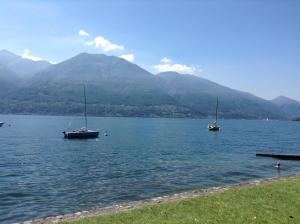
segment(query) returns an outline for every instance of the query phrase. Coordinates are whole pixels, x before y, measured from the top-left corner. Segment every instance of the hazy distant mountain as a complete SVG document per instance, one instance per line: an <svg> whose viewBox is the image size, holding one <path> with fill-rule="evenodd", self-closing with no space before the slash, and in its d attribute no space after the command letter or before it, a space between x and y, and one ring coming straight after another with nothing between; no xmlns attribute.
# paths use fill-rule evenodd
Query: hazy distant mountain
<svg viewBox="0 0 300 224"><path fill-rule="evenodd" d="M293 118L300 117L300 102L297 101L293 99L284 96L280 96L272 100L271 101L271 102L279 107L284 113L288 115L288 117Z"/></svg>
<svg viewBox="0 0 300 224"><path fill-rule="evenodd" d="M0 65L0 83L3 84L5 83L8 84L16 83L20 81L20 79L17 74L12 71L9 69L5 67Z"/></svg>
<svg viewBox="0 0 300 224"><path fill-rule="evenodd" d="M35 75L35 77L31 80L34 82L53 82L76 83L90 82L94 83L97 82L101 82L109 80L119 80L119 79L136 82L143 80L143 81L150 82L154 80L153 75L140 67L125 60L114 56L107 56L103 54L94 54L82 53L78 55L53 66Z"/></svg>
<svg viewBox="0 0 300 224"><path fill-rule="evenodd" d="M38 73L13 95L13 100L17 101L28 102L23 108L30 104L38 110L49 113L57 113L78 114L82 112L83 94L83 84L87 84L87 90L90 114L99 115L124 116L160 116L164 113L165 107L174 106L174 101L163 89L160 79L136 65L117 57L101 55L102 54L90 54L82 53L72 58L50 67ZM28 113L32 113L33 107L30 107ZM43 104L43 108L39 107Z"/></svg>
<svg viewBox="0 0 300 224"><path fill-rule="evenodd" d="M92 54L82 53L72 58L49 68L38 73L28 82L29 88L36 88L51 94L55 94L60 93L61 97L71 99L82 98L81 93L83 83L89 86L88 90L90 93L89 100L93 102L116 105L136 105L141 106L158 105L172 103L172 98L165 93L159 79L150 73L136 65L117 57L111 56L107 56L100 54ZM53 92L57 87L58 89Z"/></svg>
<svg viewBox="0 0 300 224"><path fill-rule="evenodd" d="M5 67L21 77L26 78L33 76L36 73L50 66L51 65L49 62L45 61L34 61L27 59L25 59L6 50L0 50L0 66Z"/></svg>
<svg viewBox="0 0 300 224"><path fill-rule="evenodd" d="M16 74L7 68L0 65L0 96L8 93L7 91L15 90L15 88L19 87L20 79L17 74Z"/></svg>
<svg viewBox="0 0 300 224"><path fill-rule="evenodd" d="M174 72L164 72L157 75L165 80L165 88L170 95L176 99L179 104L192 108L200 113L200 112L206 115L213 114L217 96L219 97L220 115L224 117L245 118L258 118L263 119L267 117L276 119L284 117L283 116L276 106L265 100L248 93L235 90L223 86L205 79L197 77L193 75L185 75Z"/></svg>
<svg viewBox="0 0 300 224"><path fill-rule="evenodd" d="M293 99L289 98L285 96L280 96L272 100L271 101L271 102L279 106L294 105L300 105L300 102L297 101Z"/></svg>
<svg viewBox="0 0 300 224"><path fill-rule="evenodd" d="M57 64L53 65L38 72L21 86L12 89L4 100L0 98L0 112L5 113L73 114L81 114L83 110L83 84L87 85L88 113L94 115L118 116L185 117L214 117L216 99L218 95L220 104L220 117L231 118L240 118L263 119L268 117L274 119L285 119L289 116L278 106L271 102L247 93L231 89L205 79L190 75L184 75L173 72L162 73L154 75L136 65L118 57L95 54L83 53ZM13 77L14 71L9 76Z"/></svg>

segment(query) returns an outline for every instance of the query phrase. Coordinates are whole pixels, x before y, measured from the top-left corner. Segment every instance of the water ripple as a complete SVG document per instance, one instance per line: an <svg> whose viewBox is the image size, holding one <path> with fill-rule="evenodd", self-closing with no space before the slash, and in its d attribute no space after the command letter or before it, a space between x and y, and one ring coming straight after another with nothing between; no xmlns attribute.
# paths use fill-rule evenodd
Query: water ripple
<svg viewBox="0 0 300 224"><path fill-rule="evenodd" d="M62 138L61 131L68 127L70 122L75 126L70 129L82 126L82 118L77 117L18 116L0 115L0 120L9 120L13 125L9 128L0 128L0 148L6 150L0 150L0 223L10 223L82 210L152 197L165 194L256 179L299 172L300 164L295 161L282 161L282 168L280 174L272 167L276 160L269 158L256 158L254 153L264 151L299 153L300 145L300 126L292 122L264 121L247 121L227 120L221 121L222 130L218 133L211 133L206 130L208 120L168 119L103 118L90 118L89 122L94 129L109 130L110 135L96 140L78 141L70 141Z"/></svg>

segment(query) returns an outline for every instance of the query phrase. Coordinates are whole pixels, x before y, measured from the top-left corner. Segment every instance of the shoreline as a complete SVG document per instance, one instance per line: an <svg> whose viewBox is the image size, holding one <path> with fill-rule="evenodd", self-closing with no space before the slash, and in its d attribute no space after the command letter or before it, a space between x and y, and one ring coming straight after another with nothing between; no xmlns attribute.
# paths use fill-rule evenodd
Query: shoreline
<svg viewBox="0 0 300 224"><path fill-rule="evenodd" d="M88 115L88 117L97 118L137 118L162 119L180 119L197 120L201 120L214 119L214 116L185 116L135 116L115 115ZM32 113L3 113L5 114L0 114L0 115L7 116L39 116L60 117L81 117L84 115L80 114L57 114L53 113L53 114ZM236 120L257 121L265 121L265 118L250 118L244 117L246 118L236 117L220 117L222 118L218 118L218 120ZM270 121L293 121L292 119L288 118L279 119L277 118L273 118L275 119L270 119Z"/></svg>
<svg viewBox="0 0 300 224"><path fill-rule="evenodd" d="M138 201L134 201L126 203L120 204L99 208L93 208L89 210L70 213L62 215L52 216L44 218L30 220L18 223L22 224L46 224L62 222L69 221L76 221L81 219L86 218L123 212L129 211L135 209L142 208L146 206L175 201L179 201L208 195L232 189L254 186L286 180L291 178L300 177L300 173L285 176L275 177L266 178L226 185L201 189L196 189L196 190L173 194L160 196Z"/></svg>

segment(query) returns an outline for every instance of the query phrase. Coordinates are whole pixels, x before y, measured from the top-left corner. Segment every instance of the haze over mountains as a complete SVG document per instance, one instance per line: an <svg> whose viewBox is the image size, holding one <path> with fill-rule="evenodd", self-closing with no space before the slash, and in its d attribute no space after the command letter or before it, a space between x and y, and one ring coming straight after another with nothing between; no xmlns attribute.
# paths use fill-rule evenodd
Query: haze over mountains
<svg viewBox="0 0 300 224"><path fill-rule="evenodd" d="M220 100L219 112L221 117L230 118L263 119L267 118L274 119L289 119L300 116L300 102L284 97L280 97L270 101L257 97L251 94L231 89L205 79L186 74L179 74L175 72L166 72L154 75L136 65L118 57L95 54L82 53L74 57L54 65L44 61L33 61L23 58L3 49L0 53L0 113L45 114L82 114L83 108L83 84L87 85L88 105L88 113L92 115L105 116L132 116L165 117L214 117L216 99L217 95Z"/></svg>
<svg viewBox="0 0 300 224"><path fill-rule="evenodd" d="M27 78L32 76L37 72L42 70L50 66L51 65L49 62L41 60L42 61L33 61L29 59L22 58L22 57L10 52L6 50L0 50L0 67L4 67L15 73L18 76L22 78L25 77Z"/></svg>
<svg viewBox="0 0 300 224"><path fill-rule="evenodd" d="M300 103L297 101L284 96L279 96L271 101L272 103L276 105L289 117L295 118L296 117L300 117Z"/></svg>

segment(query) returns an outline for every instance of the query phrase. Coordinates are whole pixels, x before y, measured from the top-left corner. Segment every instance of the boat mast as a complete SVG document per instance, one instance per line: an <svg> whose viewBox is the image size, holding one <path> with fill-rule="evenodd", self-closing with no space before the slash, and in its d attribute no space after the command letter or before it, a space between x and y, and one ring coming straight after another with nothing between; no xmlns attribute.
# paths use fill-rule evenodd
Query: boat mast
<svg viewBox="0 0 300 224"><path fill-rule="evenodd" d="M218 107L218 98L217 96L217 100L216 111L216 125L217 123L217 119L218 119L217 115Z"/></svg>
<svg viewBox="0 0 300 224"><path fill-rule="evenodd" d="M85 102L84 100L85 104L84 110L85 122L85 128L87 128L87 119L86 106L86 89L84 84L84 98Z"/></svg>

